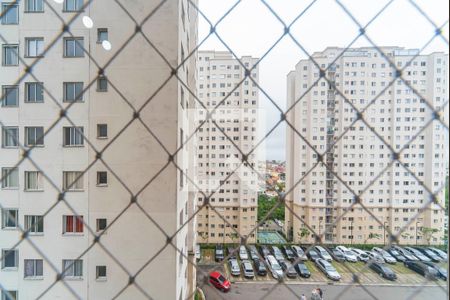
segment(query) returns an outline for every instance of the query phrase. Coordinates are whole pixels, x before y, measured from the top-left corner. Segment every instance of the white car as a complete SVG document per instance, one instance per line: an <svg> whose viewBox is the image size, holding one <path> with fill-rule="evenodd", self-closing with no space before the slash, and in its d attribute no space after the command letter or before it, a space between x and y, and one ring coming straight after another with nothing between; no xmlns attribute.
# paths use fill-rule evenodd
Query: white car
<svg viewBox="0 0 450 300"><path fill-rule="evenodd" d="M283 277L283 271L281 267L278 262L273 255L270 255L266 256L265 260L268 266L270 271L271 271L272 275L275 279L278 279Z"/></svg>
<svg viewBox="0 0 450 300"><path fill-rule="evenodd" d="M377 253L382 256L384 260L388 263L393 264L395 264L397 261L394 257L385 250L381 248L377 247L374 247L372 250L372 251Z"/></svg>
<svg viewBox="0 0 450 300"><path fill-rule="evenodd" d="M370 259L366 252L360 249L353 248L349 248L349 250L353 252L360 261L366 262Z"/></svg>
<svg viewBox="0 0 450 300"><path fill-rule="evenodd" d="M241 262L244 275L245 278L254 278L254 273L252 265L249 260L244 260Z"/></svg>
<svg viewBox="0 0 450 300"><path fill-rule="evenodd" d="M383 257L381 255L374 251L368 251L366 252L370 259L370 260L380 263L385 263L385 261Z"/></svg>
<svg viewBox="0 0 450 300"><path fill-rule="evenodd" d="M357 262L358 260L357 256L349 249L344 246L337 246L336 249L340 250L344 256L346 260L346 261L351 262Z"/></svg>
<svg viewBox="0 0 450 300"><path fill-rule="evenodd" d="M317 252L318 252L319 256L329 262L333 261L333 259L330 254L329 254L327 250L320 246L316 246L314 247Z"/></svg>
<svg viewBox="0 0 450 300"><path fill-rule="evenodd" d="M239 256L241 260L248 260L249 256L248 257L248 253L245 247L246 246L241 245L239 249Z"/></svg>

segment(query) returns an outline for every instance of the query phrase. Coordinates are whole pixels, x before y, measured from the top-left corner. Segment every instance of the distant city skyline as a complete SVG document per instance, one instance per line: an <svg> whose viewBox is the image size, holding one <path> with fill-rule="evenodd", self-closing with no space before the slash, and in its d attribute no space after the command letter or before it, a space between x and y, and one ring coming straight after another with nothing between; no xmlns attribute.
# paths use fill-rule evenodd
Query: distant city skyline
<svg viewBox="0 0 450 300"><path fill-rule="evenodd" d="M323 50L328 47L347 47L359 33L359 28L346 14L336 1L331 0L315 1L303 1L287 0L281 1L268 0L264 1L289 25L310 3L310 8L304 14L289 30L309 54ZM238 57L246 55L262 57L284 33L284 27L260 0L247 0L240 3L217 27L217 33ZM366 30L368 36L378 45L421 49L434 35L435 29L418 11L409 1L393 1L386 10L377 17ZM263 89L277 104L284 111L286 107L286 77L300 59L304 59L308 56L297 46L289 36L285 36L263 60L260 65L260 84ZM349 9L364 27L389 1L367 1L345 0L340 2ZM285 124L281 124L266 140L267 159L285 160ZM237 1L231 0L211 1L199 0L199 8L214 25ZM439 27L447 21L449 5L447 1L422 1L415 1ZM280 114L261 92L261 109L267 108L267 121L266 130L268 131L278 122ZM447 53L448 45L438 36L423 50L423 54L441 51ZM200 48L203 50L228 50L216 36L211 35ZM210 27L203 17L199 15L199 42L209 34ZM371 46L365 37L360 37L351 47ZM448 23L443 29L443 33L448 41Z"/></svg>

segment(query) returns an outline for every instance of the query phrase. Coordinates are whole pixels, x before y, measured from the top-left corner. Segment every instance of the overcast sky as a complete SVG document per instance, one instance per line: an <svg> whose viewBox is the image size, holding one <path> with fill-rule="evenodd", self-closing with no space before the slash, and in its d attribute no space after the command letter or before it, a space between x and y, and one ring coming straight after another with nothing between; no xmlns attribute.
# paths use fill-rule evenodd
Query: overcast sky
<svg viewBox="0 0 450 300"><path fill-rule="evenodd" d="M270 11L261 0L200 0L199 8L214 25L235 3L240 2L236 7L217 27L218 34L237 56L249 55L261 58L283 34L284 26ZM346 47L358 35L359 29L335 0L265 0L286 24L290 24L300 13L312 3L309 9L291 26L291 32L308 53L321 51L330 46ZM435 29L408 0L342 0L341 2L350 10L358 22L364 26L388 3L393 2L366 30L368 36L379 46L399 46L407 48L421 48L433 37ZM260 85L281 108L285 110L286 96L286 76L289 71L293 70L297 62L307 56L292 40L289 36L285 36L260 63ZM449 18L449 0L416 0L415 2L438 26L442 26ZM265 145L268 159L285 160L285 126L283 125L270 135ZM266 126L267 131L275 125L280 116L266 98L260 96L261 106L265 108L267 117ZM200 49L204 50L226 50L226 48L216 36L211 35ZM448 46L439 36L422 52L426 54L436 51L448 52ZM199 42L208 35L210 26L200 15L199 28ZM366 38L362 37L354 44L355 47L370 46ZM448 41L448 23L444 28L444 35Z"/></svg>

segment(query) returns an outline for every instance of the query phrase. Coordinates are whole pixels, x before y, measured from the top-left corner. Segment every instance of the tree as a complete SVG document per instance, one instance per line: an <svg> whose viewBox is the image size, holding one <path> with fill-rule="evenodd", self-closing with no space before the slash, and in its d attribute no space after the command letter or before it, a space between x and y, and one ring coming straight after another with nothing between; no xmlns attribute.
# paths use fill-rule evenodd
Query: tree
<svg viewBox="0 0 450 300"><path fill-rule="evenodd" d="M308 237L310 233L309 229L306 227L301 227L299 232L297 232L298 235L301 242L305 237Z"/></svg>
<svg viewBox="0 0 450 300"><path fill-rule="evenodd" d="M233 241L239 237L239 235L235 232L231 232L233 233L229 233L231 234L229 235L232 240L232 242L235 242Z"/></svg>
<svg viewBox="0 0 450 300"><path fill-rule="evenodd" d="M382 235L377 233L373 233L371 232L368 237L365 241L364 243L366 243L370 240L375 239L381 239L382 237Z"/></svg>
<svg viewBox="0 0 450 300"><path fill-rule="evenodd" d="M422 227L421 230L421 232L423 236L429 245L431 244L431 239L432 239L434 234L440 231L436 228Z"/></svg>
<svg viewBox="0 0 450 300"><path fill-rule="evenodd" d="M405 239L409 238L411 235L409 233L405 232L404 231L401 235L402 238Z"/></svg>

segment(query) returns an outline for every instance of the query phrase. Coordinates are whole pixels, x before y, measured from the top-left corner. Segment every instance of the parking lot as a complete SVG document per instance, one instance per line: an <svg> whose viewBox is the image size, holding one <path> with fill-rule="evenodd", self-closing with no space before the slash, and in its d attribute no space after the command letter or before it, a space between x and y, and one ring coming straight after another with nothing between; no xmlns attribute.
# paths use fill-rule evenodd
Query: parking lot
<svg viewBox="0 0 450 300"><path fill-rule="evenodd" d="M404 266L400 261L395 264L386 264L397 276L397 280L393 281L385 279L368 267L366 263L360 261L356 262L342 262L332 261L331 263L341 276L341 278L338 282L332 281L317 267L313 261L309 260L304 262L311 273L310 278L303 278L299 276L295 278L290 278L284 277L283 281L289 284L342 284L344 285L354 283L355 273L360 283L366 285L378 285L389 286L393 285L414 286L433 286L440 285L446 289L446 282L442 279L431 281ZM256 275L256 269L254 278L245 278L242 271L240 276L232 276L230 270L228 263L220 264L215 263L214 258L214 249L204 249L202 253L199 265L205 264L210 266L210 269L214 269L223 272L225 276L229 279L231 283L248 283L252 282L257 283L275 283L277 280L273 278L269 270L266 276ZM441 262L436 265L448 269L447 262ZM239 265L241 265L240 256L236 254Z"/></svg>

